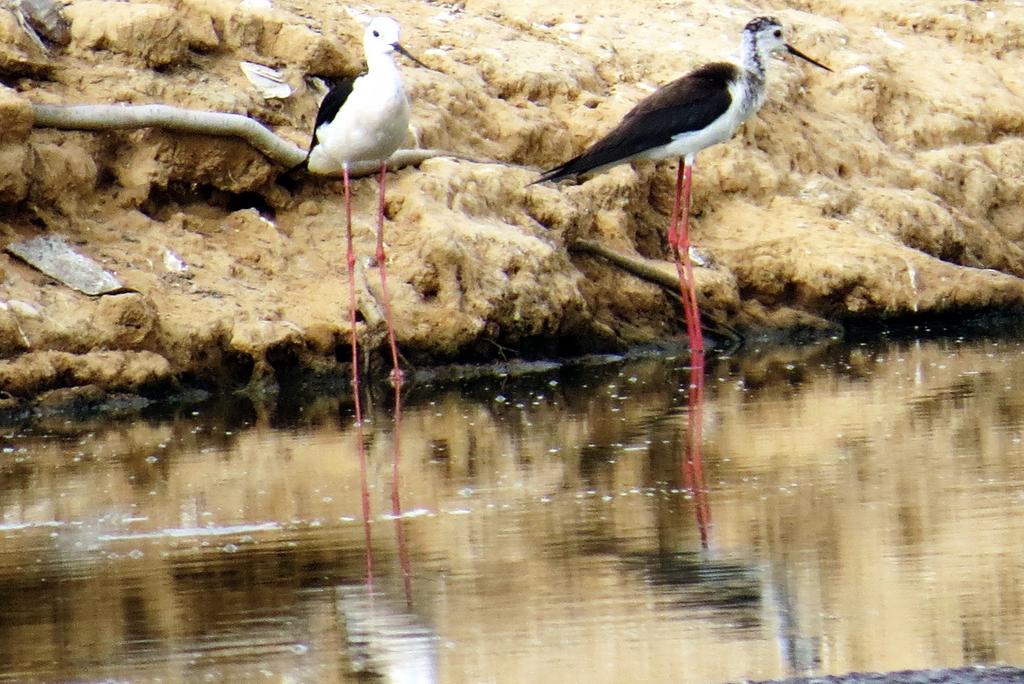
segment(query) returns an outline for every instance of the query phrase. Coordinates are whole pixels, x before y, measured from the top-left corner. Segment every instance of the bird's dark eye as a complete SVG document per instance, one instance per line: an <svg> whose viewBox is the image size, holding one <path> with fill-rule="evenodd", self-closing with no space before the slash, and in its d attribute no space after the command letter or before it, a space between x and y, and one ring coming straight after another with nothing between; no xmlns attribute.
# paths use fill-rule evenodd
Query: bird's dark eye
<svg viewBox="0 0 1024 684"><path fill-rule="evenodd" d="M776 29L774 32L774 36L777 38L781 38L782 37L782 33L781 29Z"/></svg>
<svg viewBox="0 0 1024 684"><path fill-rule="evenodd" d="M375 30L372 33L373 37L378 38L376 37L380 37L379 31ZM777 35L780 35L780 33L777 33Z"/></svg>

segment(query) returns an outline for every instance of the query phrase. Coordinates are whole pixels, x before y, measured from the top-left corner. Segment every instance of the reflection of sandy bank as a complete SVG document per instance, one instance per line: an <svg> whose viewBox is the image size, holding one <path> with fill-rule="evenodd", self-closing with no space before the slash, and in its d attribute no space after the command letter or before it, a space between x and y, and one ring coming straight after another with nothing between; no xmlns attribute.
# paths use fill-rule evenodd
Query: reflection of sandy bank
<svg viewBox="0 0 1024 684"><path fill-rule="evenodd" d="M794 607L810 634L842 625L859 635L829 648L825 668L892 669L908 666L1020 660L1020 626L1012 606L1021 606L1020 559L1014 551L1024 539L1024 524L1012 511L1019 506L1024 405L1016 379L1022 377L1024 365L1012 342L870 345L841 356L838 375L815 375L805 363L772 365L773 382L750 392L728 383L716 397L717 427L710 450L733 465L722 477L716 505L718 539L725 547L746 548L754 541L777 568L790 568L777 580L793 592ZM791 568L806 562L819 572L794 572ZM723 508L733 509L723 522Z"/></svg>
<svg viewBox="0 0 1024 684"><path fill-rule="evenodd" d="M681 478L680 458L685 449L688 371L679 361L644 360L611 366L582 366L518 378L497 378L410 396L402 424L401 503L412 576L407 623L436 636L436 665L441 681L478 680L496 672L506 681L585 679L599 681L647 680L720 681L776 676L811 667L833 672L1020 660L1024 532L1019 516L1024 399L1015 379L1024 376L1024 359L1012 344L949 342L787 350L711 362L706 375L704 465L713 523L706 553ZM242 669L259 657L276 671L310 666L343 678L357 667L334 599L364 585L366 562L353 434L334 401L324 400L279 415L236 409L163 422L60 427L59 436L19 436L14 459L3 463L1 585L20 621L5 623L2 642L27 669L52 660L100 673L127 643L146 642L173 654L210 643L204 667L232 661ZM387 605L406 605L391 495L392 433L388 413L374 405L367 426L375 589ZM137 667L172 668L147 651Z"/></svg>

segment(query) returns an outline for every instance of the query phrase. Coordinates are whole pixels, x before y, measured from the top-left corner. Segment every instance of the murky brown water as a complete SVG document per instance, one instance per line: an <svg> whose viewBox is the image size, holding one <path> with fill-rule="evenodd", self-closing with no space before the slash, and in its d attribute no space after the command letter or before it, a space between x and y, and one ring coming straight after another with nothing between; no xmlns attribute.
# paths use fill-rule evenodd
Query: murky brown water
<svg viewBox="0 0 1024 684"><path fill-rule="evenodd" d="M275 411L220 404L142 420L48 421L30 428L0 430L0 664L4 680L515 682L720 682L790 675L1024 661L1024 342L882 342L861 346L821 346L708 360L701 402L681 360L653 359L574 367L442 387L417 387L406 397L397 434L388 397L374 399L365 429L365 471L346 401L287 402Z"/></svg>

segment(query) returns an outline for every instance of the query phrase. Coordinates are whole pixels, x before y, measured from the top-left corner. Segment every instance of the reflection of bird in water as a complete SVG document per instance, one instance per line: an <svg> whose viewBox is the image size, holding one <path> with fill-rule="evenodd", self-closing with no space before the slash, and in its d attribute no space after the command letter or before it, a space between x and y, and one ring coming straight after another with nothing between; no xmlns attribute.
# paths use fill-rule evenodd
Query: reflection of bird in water
<svg viewBox="0 0 1024 684"><path fill-rule="evenodd" d="M338 613L343 616L348 646L348 654L354 670L362 674L377 674L382 681L400 683L432 683L438 681L437 635L416 622L414 616L406 612L380 593L370 594L360 585L340 587L337 601Z"/></svg>
<svg viewBox="0 0 1024 684"><path fill-rule="evenodd" d="M681 457L683 486L690 492L694 505L694 511L702 546L705 550L709 545L711 514L708 491L703 470L703 411L704 389L704 352L694 352L692 356L689 380L687 407L687 434L685 450Z"/></svg>
<svg viewBox="0 0 1024 684"><path fill-rule="evenodd" d="M766 98L765 64L771 54L783 50L824 69L830 69L785 43L781 25L771 17L760 17L750 21L743 30L741 63L718 62L705 65L664 86L635 106L616 127L581 154L542 174L538 182L598 173L619 164L636 160L654 160L680 158L673 209L668 234L668 241L676 262L690 345L695 353L704 350L689 248L688 223L692 166L697 152L730 138L741 124L761 107ZM679 230L680 203L684 223Z"/></svg>
<svg viewBox="0 0 1024 684"><path fill-rule="evenodd" d="M763 617L762 596L760 572L756 566L719 560L710 560L705 552L683 552L638 553L624 555L620 560L626 568L635 571L666 600L657 604L674 611L694 611L694 617L707 618L735 629L744 629L759 626Z"/></svg>
<svg viewBox="0 0 1024 684"><path fill-rule="evenodd" d="M372 20L365 29L363 42L368 71L357 77L344 80L331 88L319 107L307 159L302 163L310 172L327 175L341 172L343 178L347 229L347 265L349 273L350 317L354 365L356 361L356 309L354 274L355 258L352 245L351 212L350 165L359 162L376 162L380 164L376 257L381 279L383 308L385 315L393 364L392 379L399 384L402 379L390 307L383 237L385 198L386 160L399 148L408 131L410 108L398 68L393 59L394 51L404 55L419 65L425 66L399 44L399 26L392 18L379 17Z"/></svg>

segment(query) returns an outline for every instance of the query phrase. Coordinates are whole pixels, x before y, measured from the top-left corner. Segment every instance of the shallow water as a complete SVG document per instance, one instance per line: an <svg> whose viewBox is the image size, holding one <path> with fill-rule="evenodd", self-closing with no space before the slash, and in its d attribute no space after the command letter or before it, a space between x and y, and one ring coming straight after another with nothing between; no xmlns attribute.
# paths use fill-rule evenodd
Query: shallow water
<svg viewBox="0 0 1024 684"><path fill-rule="evenodd" d="M272 410L240 402L211 404L133 420L52 421L2 431L0 439L0 669L3 680L506 682L721 682L805 674L1024 661L1024 341L1000 339L829 344L708 359L701 397L685 359L650 358L575 365L522 375L412 388L403 401L399 432L389 396L371 399L362 460L347 399L288 400Z"/></svg>

